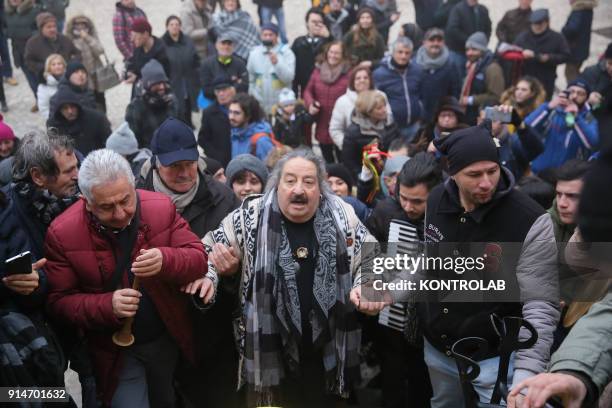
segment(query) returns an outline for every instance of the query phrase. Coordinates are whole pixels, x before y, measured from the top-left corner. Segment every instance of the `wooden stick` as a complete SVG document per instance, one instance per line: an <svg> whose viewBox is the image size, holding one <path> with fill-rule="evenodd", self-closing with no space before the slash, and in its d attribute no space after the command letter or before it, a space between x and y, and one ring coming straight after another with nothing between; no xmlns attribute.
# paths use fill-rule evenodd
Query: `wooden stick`
<svg viewBox="0 0 612 408"><path fill-rule="evenodd" d="M112 339L115 344L122 347L126 347L131 345L134 343L135 339L132 333L132 328L134 316L125 318L123 325L120 330L119 330L113 334ZM139 286L139 277L134 277L132 289L138 290Z"/></svg>

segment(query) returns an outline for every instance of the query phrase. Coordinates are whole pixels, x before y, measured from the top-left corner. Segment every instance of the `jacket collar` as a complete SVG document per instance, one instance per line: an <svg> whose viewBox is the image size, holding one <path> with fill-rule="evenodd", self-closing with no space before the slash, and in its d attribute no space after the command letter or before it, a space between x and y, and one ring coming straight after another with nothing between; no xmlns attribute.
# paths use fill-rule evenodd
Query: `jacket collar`
<svg viewBox="0 0 612 408"><path fill-rule="evenodd" d="M467 214L477 223L481 223L484 218L491 210L497 206L499 202L511 192L515 185L514 177L510 171L501 165L501 174L496 191L491 200L487 203L478 207ZM458 186L453 179L448 178L444 185L444 190L437 212L451 214L460 214L465 212L460 201Z"/></svg>

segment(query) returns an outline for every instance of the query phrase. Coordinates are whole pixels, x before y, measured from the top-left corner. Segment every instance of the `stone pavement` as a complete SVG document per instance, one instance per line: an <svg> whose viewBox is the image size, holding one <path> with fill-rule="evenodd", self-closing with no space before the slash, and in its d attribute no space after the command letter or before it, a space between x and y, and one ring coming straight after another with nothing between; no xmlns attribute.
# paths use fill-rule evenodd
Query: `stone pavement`
<svg viewBox="0 0 612 408"><path fill-rule="evenodd" d="M21 71L15 69L15 76L19 82L18 86L4 85L10 111L4 115L5 122L11 125L19 137L29 130L43 127L45 122L39 113L30 113L30 108L34 102L34 98ZM112 60L117 61L117 68L122 69L121 56L114 43L112 35L112 18L115 8L115 2L110 0L73 0L67 11L68 17L83 13L93 19L108 56ZM179 14L181 0L137 0L138 5L145 10L153 26L155 35L160 36L165 32L164 22L168 15ZM311 3L307 0L285 0L284 5L288 33L290 40L305 33L304 15ZM106 93L109 118L114 129L122 122L129 99L131 86L121 85ZM534 0L533 8L550 8L553 29L559 30L565 22L570 10L568 0ZM612 20L612 0L600 0L600 4L596 11L593 26L594 30L610 27ZM494 23L500 20L506 10L517 6L517 0L480 0L489 8L491 19ZM390 38L395 38L400 25L407 22L414 22L414 10L411 0L398 0L398 6L401 12L400 22L394 25ZM592 34L591 55L586 64L592 64L605 49L610 39L598 34ZM69 370L67 374L67 385L80 406L80 387L75 374ZM243 0L243 7L256 18L255 7L251 1ZM560 66L557 86L561 88L566 84L563 75L563 67ZM489 46L494 47L497 41L494 35Z"/></svg>

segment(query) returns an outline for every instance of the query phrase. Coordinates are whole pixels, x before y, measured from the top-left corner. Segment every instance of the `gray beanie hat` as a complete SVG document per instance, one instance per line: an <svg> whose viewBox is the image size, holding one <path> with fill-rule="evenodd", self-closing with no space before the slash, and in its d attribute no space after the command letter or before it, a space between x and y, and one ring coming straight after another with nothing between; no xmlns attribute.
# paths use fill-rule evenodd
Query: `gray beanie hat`
<svg viewBox="0 0 612 408"><path fill-rule="evenodd" d="M124 156L127 156L135 153L139 151L137 140L134 133L129 127L129 123L124 122L106 139L106 148L114 151Z"/></svg>
<svg viewBox="0 0 612 408"><path fill-rule="evenodd" d="M484 52L488 50L488 39L485 33L481 32L475 32L468 38L466 42L465 47L479 50Z"/></svg>
<svg viewBox="0 0 612 408"><path fill-rule="evenodd" d="M265 163L255 156L250 154L241 154L232 159L228 164L225 171L228 186L231 186L237 175L241 172L245 170L252 172L259 178L265 188L268 176L268 171Z"/></svg>
<svg viewBox="0 0 612 408"><path fill-rule="evenodd" d="M142 81L142 85L144 89L148 90L152 86L158 83L163 82L169 82L168 78L163 67L156 59L152 59L144 65L141 70Z"/></svg>

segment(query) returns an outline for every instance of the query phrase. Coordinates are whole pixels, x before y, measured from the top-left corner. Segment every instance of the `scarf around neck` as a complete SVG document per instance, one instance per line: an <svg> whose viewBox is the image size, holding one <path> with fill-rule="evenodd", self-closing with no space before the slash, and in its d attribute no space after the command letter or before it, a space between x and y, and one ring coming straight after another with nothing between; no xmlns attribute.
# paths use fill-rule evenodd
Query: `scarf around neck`
<svg viewBox="0 0 612 408"><path fill-rule="evenodd" d="M285 369L293 372L299 370L299 349L302 326L297 283L298 263L294 260L277 199L277 190L272 190L263 197L257 237L257 245L253 277L245 305L246 332L244 373L247 382L256 392L259 405L274 403L272 387L278 387L286 376ZM332 202L333 198L323 197L315 215L314 228L318 246L313 288L314 304L311 319L313 346L322 350L324 367L328 392L346 396L349 384L359 377L359 365L358 350L361 333L354 309L349 300L352 280L344 234L340 229L342 213Z"/></svg>
<svg viewBox="0 0 612 408"><path fill-rule="evenodd" d="M195 197L199 187L200 179L199 175L196 176L196 182L189 191L182 193L178 193L172 190L166 186L159 175L158 171L155 168L153 171L153 186L155 191L167 195L175 206L178 213L182 214L186 207L192 202Z"/></svg>
<svg viewBox="0 0 612 408"><path fill-rule="evenodd" d="M428 55L425 47L420 47L417 52L416 59L416 63L426 70L436 70L442 67L447 63L449 56L449 50L445 45L442 49L442 51L438 57L433 58Z"/></svg>
<svg viewBox="0 0 612 408"><path fill-rule="evenodd" d="M346 73L349 69L349 65L345 62L339 64L334 67L330 66L326 61L321 63L319 67L320 75L321 80L326 84L330 85L336 82L341 75Z"/></svg>
<svg viewBox="0 0 612 408"><path fill-rule="evenodd" d="M37 188L33 183L21 181L13 184L13 188L15 192L28 207L28 209L44 226L49 226L52 221L71 205L76 202L79 198L78 194L73 195L65 198L58 198L45 189L45 190Z"/></svg>

